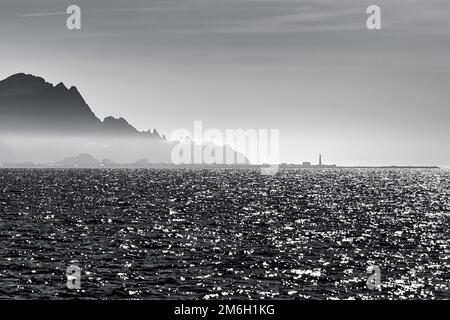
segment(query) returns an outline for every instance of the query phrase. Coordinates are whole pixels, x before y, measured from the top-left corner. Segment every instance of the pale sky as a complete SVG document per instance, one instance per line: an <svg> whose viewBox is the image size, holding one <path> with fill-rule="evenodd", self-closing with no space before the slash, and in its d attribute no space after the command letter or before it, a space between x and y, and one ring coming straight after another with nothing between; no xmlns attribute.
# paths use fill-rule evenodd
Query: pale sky
<svg viewBox="0 0 450 320"><path fill-rule="evenodd" d="M177 128L193 129L194 120L202 120L205 127L222 129L248 128L280 130L280 161L285 162L317 161L318 154L323 153L325 162L343 165L438 165L450 167L449 128L450 106L450 0L307 0L95 0L73 1L43 0L1 0L0 5L0 79L19 72L32 73L54 83L63 82L68 86L76 86L92 109L101 119L110 115L123 117L140 130L156 127L162 134L168 135ZM82 30L71 31L66 28L66 9L69 4L78 4L82 11ZM382 12L382 30L370 31L366 29L366 8L373 4L380 5Z"/></svg>

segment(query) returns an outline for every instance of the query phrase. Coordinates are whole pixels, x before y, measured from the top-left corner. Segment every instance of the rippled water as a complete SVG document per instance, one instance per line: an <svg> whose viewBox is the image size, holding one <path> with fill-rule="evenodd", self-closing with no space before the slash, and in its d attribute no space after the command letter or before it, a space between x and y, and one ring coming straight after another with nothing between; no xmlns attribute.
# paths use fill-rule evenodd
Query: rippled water
<svg viewBox="0 0 450 320"><path fill-rule="evenodd" d="M0 298L144 298L162 299L167 298L202 299L227 298L333 299L424 298L449 299L450 257L450 172L442 170L332 169L285 170L276 176L263 176L252 170L79 170L0 169ZM81 291L66 289L66 268L72 263L82 268ZM381 267L381 291L371 291L366 286L366 269L371 263Z"/></svg>

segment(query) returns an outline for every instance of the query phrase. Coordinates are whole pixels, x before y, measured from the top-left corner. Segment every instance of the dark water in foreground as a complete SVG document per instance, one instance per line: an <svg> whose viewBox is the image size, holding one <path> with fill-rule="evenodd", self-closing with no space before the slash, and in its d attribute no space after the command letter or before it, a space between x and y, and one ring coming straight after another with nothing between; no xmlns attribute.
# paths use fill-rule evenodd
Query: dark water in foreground
<svg viewBox="0 0 450 320"><path fill-rule="evenodd" d="M384 298L413 299L450 298L450 231L450 172L442 170L392 170L370 169L312 170L286 170L274 177L260 175L256 170L10 170L0 170L0 298L131 298L200 298L271 298L294 299L310 298L373 299ZM78 292L66 289L66 268L73 263L82 268L82 290ZM371 263L378 265L382 273L382 291L371 291L366 286L366 268Z"/></svg>

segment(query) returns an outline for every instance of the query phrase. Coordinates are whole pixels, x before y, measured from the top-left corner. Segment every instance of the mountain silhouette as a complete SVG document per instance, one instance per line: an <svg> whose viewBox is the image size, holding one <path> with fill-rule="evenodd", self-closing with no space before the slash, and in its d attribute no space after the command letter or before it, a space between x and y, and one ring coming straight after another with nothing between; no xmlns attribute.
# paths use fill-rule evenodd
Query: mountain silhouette
<svg viewBox="0 0 450 320"><path fill-rule="evenodd" d="M47 82L43 78L22 73L18 73L0 82L0 132L20 132L70 134L84 135L89 134L97 134L118 136L125 135L138 135L147 137L160 138L159 134L154 134L149 131L140 133L123 118L116 119L112 117L108 117L101 121L92 111L85 101L76 87L67 88L62 82L55 86Z"/></svg>
<svg viewBox="0 0 450 320"><path fill-rule="evenodd" d="M53 133L64 134L78 132L88 133L101 130L102 123L91 110L75 87L67 88L62 82L54 86L41 78L21 73L12 76L0 82L0 128L1 132L14 132Z"/></svg>
<svg viewBox="0 0 450 320"><path fill-rule="evenodd" d="M74 157L70 157L58 162L57 163L58 166L69 167L98 167L101 163L100 161L96 159L91 155L86 153L83 153L79 155Z"/></svg>
<svg viewBox="0 0 450 320"><path fill-rule="evenodd" d="M61 82L56 85L49 83L40 77L23 73L18 73L0 81L0 137L4 142L0 145L4 160L17 159L21 161L30 161L42 163L53 163L57 159L63 159L74 154L91 154L97 158L123 162L132 162L138 159L148 159L153 163L171 163L171 150L178 142L169 141L155 129L146 131L139 131L123 118L106 117L103 121L98 118L85 101L76 87L68 88ZM249 160L244 157L238 157L247 164ZM71 160L83 162L83 158Z"/></svg>

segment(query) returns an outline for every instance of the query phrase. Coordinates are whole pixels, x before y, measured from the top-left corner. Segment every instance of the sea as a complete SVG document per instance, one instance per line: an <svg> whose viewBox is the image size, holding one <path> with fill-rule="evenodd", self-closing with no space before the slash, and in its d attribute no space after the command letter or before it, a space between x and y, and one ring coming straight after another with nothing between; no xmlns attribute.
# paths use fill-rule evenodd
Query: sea
<svg viewBox="0 0 450 320"><path fill-rule="evenodd" d="M275 175L262 175L258 170L240 169L0 169L0 299L296 299L450 299L450 171L442 169L312 169L283 169ZM74 280L66 274L70 266L79 268L78 288L69 287Z"/></svg>

